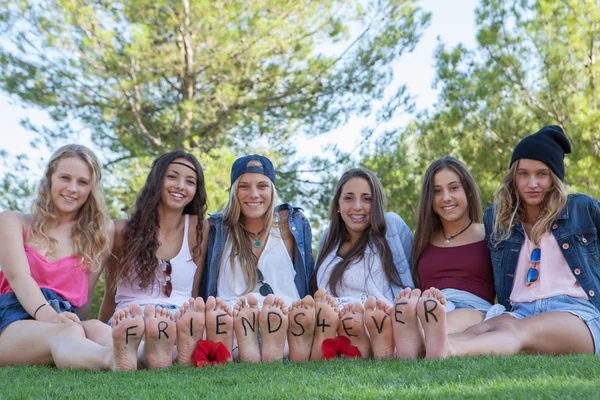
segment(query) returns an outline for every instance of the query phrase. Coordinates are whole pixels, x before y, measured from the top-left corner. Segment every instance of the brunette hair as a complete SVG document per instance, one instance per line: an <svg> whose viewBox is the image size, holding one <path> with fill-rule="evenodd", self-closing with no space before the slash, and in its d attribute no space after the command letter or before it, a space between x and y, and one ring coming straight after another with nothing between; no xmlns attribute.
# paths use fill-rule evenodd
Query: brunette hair
<svg viewBox="0 0 600 400"><path fill-rule="evenodd" d="M427 170L423 178L421 191L417 214L418 218L412 248L412 274L416 287L420 287L420 278L418 272L418 264L423 252L431 240L432 236L442 228L442 223L439 215L435 212L433 207L434 197L434 177L441 170L446 169L452 171L457 174L464 189L468 204L468 212L470 220L476 223L481 223L482 219L482 211L480 193L479 189L474 179L465 164L454 157L450 156L446 156L433 162Z"/></svg>
<svg viewBox="0 0 600 400"><path fill-rule="evenodd" d="M184 208L183 213L198 216L196 227L196 245L191 252L196 257L201 255L202 231L202 225L205 217L207 197L202 167L194 155L178 150L162 155L154 161L145 183L138 195L131 216L126 225L124 235L123 254L119 263L119 278L127 279L145 289L153 285L159 263L155 253L161 244L156 236L159 228L159 219L158 208L161 198L161 194L167 169L174 160L182 158L191 163L196 171L197 182L194 197Z"/></svg>
<svg viewBox="0 0 600 400"><path fill-rule="evenodd" d="M58 148L50 158L43 177L39 182L37 197L33 203L29 235L33 242L48 246L47 256L52 256L59 242L54 238L48 235L48 231L57 221L56 208L52 200L51 191L51 178L61 161L68 158L78 158L88 165L92 173L90 185L91 189L87 199L78 211L77 220L72 230L73 253L81 258L81 265L86 266L93 272L97 272L102 268L101 261L104 254L110 253L109 229L112 222L108 215L101 185L101 167L96 155L84 145L71 144Z"/></svg>
<svg viewBox="0 0 600 400"><path fill-rule="evenodd" d="M367 245L380 257L384 273L390 282L399 286L403 286L400 276L393 262L393 257L385 236L386 232L385 212L386 198L381 182L373 172L365 168L354 168L345 172L337 183L334 196L330 205L329 212L330 226L323 245L319 253L317 263L311 278L311 287L313 292L317 290L317 275L327 255L333 251L343 243L349 241L350 235L339 212L339 200L341 196L343 187L348 181L354 178L361 178L367 180L372 192L372 197L370 215L370 226L360 237L344 257L344 259L333 267L330 279L328 283L333 295L337 297L337 290L343 278L344 273L350 265L364 258ZM369 264L369 275L371 274Z"/></svg>

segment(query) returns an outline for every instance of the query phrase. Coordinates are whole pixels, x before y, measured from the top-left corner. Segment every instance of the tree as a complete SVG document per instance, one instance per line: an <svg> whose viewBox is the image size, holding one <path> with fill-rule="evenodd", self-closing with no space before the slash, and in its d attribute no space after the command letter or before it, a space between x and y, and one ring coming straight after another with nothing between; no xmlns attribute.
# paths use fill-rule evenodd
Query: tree
<svg viewBox="0 0 600 400"><path fill-rule="evenodd" d="M600 7L596 1L482 0L476 12L478 48L469 51L460 45L450 50L441 44L436 53L437 87L440 91L439 101L431 112L422 112L409 127L378 142L379 152L365 156L365 164L374 166L384 181L395 180L401 188L391 196L391 202L414 227L416 207L414 189L419 186L422 175L431 161L447 154L455 155L469 166L482 191L484 206L490 203L502 177L507 172L512 150L520 139L545 125L558 124L564 128L573 146L573 153L566 158L566 182L570 191L579 191L600 198L600 114L598 108L598 85L600 77Z"/></svg>

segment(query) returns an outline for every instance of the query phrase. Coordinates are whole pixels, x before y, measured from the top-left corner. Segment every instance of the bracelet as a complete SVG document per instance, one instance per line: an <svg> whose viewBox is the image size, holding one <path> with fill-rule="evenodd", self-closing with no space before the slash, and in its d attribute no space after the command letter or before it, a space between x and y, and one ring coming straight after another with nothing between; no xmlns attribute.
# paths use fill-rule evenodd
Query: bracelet
<svg viewBox="0 0 600 400"><path fill-rule="evenodd" d="M43 307L45 306L49 306L49 304L47 303L43 303L45 304L40 305L35 311L33 315L33 319L35 320L36 319L36 315L39 310Z"/></svg>

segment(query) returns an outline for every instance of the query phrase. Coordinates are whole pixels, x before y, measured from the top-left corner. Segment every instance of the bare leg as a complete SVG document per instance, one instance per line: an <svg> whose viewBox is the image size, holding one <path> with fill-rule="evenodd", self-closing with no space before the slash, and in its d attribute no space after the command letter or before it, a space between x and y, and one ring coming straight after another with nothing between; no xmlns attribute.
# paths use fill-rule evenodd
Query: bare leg
<svg viewBox="0 0 600 400"><path fill-rule="evenodd" d="M262 342L261 360L264 362L277 361L282 360L286 339L286 335L288 327L288 310L283 299L276 297L270 293L265 299L259 315L259 324L261 328Z"/></svg>
<svg viewBox="0 0 600 400"><path fill-rule="evenodd" d="M326 295L325 289L319 289L315 294L314 298L315 302L316 321L314 339L311 354L311 360L320 360L323 358L322 351L322 344L325 339L332 339L336 337L336 333L339 322L339 310L337 307L337 303L328 295Z"/></svg>
<svg viewBox="0 0 600 400"><path fill-rule="evenodd" d="M364 308L360 302L346 304L340 313L340 322L337 329L338 336L344 336L348 337L352 345L358 348L362 358L370 358L371 354L371 345L368 333L365 328L365 312Z"/></svg>
<svg viewBox="0 0 600 400"><path fill-rule="evenodd" d="M112 331L111 327L107 324L95 319L93 320L81 321L81 324L84 329L86 337L90 340L102 346L110 348L113 346Z"/></svg>
<svg viewBox="0 0 600 400"><path fill-rule="evenodd" d="M136 304L132 304L131 307L115 313L111 324L112 328L112 334L114 357L117 370L137 370L137 351L144 334L145 326L141 308Z"/></svg>
<svg viewBox="0 0 600 400"><path fill-rule="evenodd" d="M175 343L177 330L171 312L161 307L154 307L151 305L147 305L144 310L145 324L145 345L146 357L149 369L161 369L171 366L173 362L173 350Z"/></svg>
<svg viewBox="0 0 600 400"><path fill-rule="evenodd" d="M315 327L315 302L311 295L307 295L303 299L294 302L289 312L289 328L287 333L290 352L289 358L292 361L300 362L309 360L313 342Z"/></svg>
<svg viewBox="0 0 600 400"><path fill-rule="evenodd" d="M258 305L258 301L255 295L251 293L248 295L247 304L245 298L241 297L235 304L233 313L234 317L234 328L239 348L240 360L255 363L261 361L260 349L258 335L259 331L258 318L259 310Z"/></svg>
<svg viewBox="0 0 600 400"><path fill-rule="evenodd" d="M522 352L533 354L548 354L555 355L585 353L594 353L594 345L592 336L584 322L577 317L567 312L546 312L522 319L517 319L507 314L496 317L473 327L462 333L451 335L448 338L447 352L439 356L457 355L461 356L487 354L516 354Z"/></svg>
<svg viewBox="0 0 600 400"><path fill-rule="evenodd" d="M396 351L396 357L406 359L415 359L424 357L425 353L425 347L421 325L418 319L416 310L418 301L421 295L421 289L404 288L396 297L394 301L394 307L390 309L391 313L393 335Z"/></svg>
<svg viewBox="0 0 600 400"><path fill-rule="evenodd" d="M388 358L393 358L394 354L394 344L392 327L390 315L392 309L385 302L370 295L365 303L365 323L370 336L373 354L373 358L377 359Z"/></svg>
<svg viewBox="0 0 600 400"><path fill-rule="evenodd" d="M446 322L447 320L447 330L448 334L460 333L472 326L483 322L486 314L478 310L472 309L464 308L462 309L456 309L447 313Z"/></svg>
<svg viewBox="0 0 600 400"><path fill-rule="evenodd" d="M190 298L180 309L176 314L178 364L183 365L194 365L191 360L191 356L199 341L203 336L205 321L205 305L202 297L195 298L197 299Z"/></svg>
<svg viewBox="0 0 600 400"><path fill-rule="evenodd" d="M67 368L98 370L107 370L115 368L111 349L100 345L86 338L85 333L80 324L74 323L49 323L31 320L15 321L6 328L0 336L0 366L28 364L29 365L55 365L58 369Z"/></svg>
<svg viewBox="0 0 600 400"><path fill-rule="evenodd" d="M432 288L424 291L417 305L417 313L424 331L424 335L426 352L426 358L430 359L435 358L439 358L447 356L450 352L448 345L447 334L446 313L444 303L446 302L444 297L441 292L437 288Z"/></svg>
<svg viewBox="0 0 600 400"><path fill-rule="evenodd" d="M207 299L206 306L206 332L207 340L215 342L222 342L229 352L232 353L233 343L233 313L228 304L224 302L218 297L216 298L211 296Z"/></svg>

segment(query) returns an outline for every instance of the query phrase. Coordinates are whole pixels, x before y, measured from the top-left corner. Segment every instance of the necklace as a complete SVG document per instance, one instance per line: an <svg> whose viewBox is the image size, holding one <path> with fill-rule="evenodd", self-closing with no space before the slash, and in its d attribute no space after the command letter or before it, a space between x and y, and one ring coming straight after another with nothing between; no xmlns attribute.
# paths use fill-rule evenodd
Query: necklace
<svg viewBox="0 0 600 400"><path fill-rule="evenodd" d="M457 233L449 237L446 237L443 227L442 225L442 232L445 239L444 245L445 244L449 244L450 240L458 236L467 230L471 225L473 221L471 220L467 225L467 226Z"/></svg>
<svg viewBox="0 0 600 400"><path fill-rule="evenodd" d="M260 241L260 237L263 232L264 232L265 228L261 229L260 231L255 233L250 231L242 224L241 225L242 227L246 232L247 233L254 238L253 245L255 248L259 248L262 246L262 242Z"/></svg>

